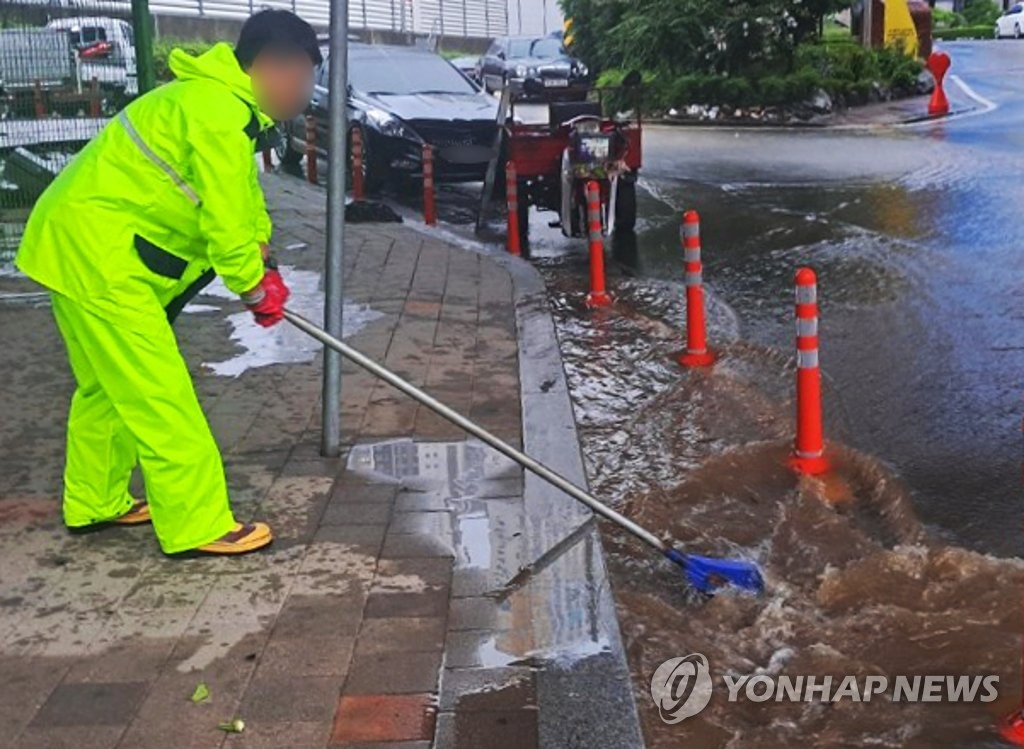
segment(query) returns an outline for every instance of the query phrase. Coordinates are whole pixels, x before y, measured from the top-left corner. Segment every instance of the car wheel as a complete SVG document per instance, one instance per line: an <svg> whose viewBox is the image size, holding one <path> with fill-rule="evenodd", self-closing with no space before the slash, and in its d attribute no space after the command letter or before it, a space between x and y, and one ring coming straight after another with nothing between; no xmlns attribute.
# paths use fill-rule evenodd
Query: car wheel
<svg viewBox="0 0 1024 749"><path fill-rule="evenodd" d="M371 137L364 128L363 149L363 187L366 195L379 193L387 177L387 171L383 164L378 163L374 156L375 150L372 146ZM353 169L351 141L351 129L350 132L347 152L348 158L347 182L350 190L353 184Z"/></svg>
<svg viewBox="0 0 1024 749"><path fill-rule="evenodd" d="M282 168L286 173L293 174L301 174L301 166L302 154L295 150L292 143L291 127L287 124L278 124L279 137L274 147L277 156Z"/></svg>
<svg viewBox="0 0 1024 749"><path fill-rule="evenodd" d="M1014 29L1014 38L1018 40L1022 38L1021 28L1019 24L1015 24Z"/></svg>
<svg viewBox="0 0 1024 749"><path fill-rule="evenodd" d="M624 175L618 179L615 212L615 232L631 232L635 229L637 212L636 193L636 180L635 175Z"/></svg>

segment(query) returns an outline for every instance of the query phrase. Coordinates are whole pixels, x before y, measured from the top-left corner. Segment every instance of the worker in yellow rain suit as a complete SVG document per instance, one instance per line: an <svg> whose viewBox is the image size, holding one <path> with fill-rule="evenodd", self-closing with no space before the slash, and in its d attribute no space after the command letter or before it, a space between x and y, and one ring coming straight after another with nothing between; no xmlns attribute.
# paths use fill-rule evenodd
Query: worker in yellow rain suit
<svg viewBox="0 0 1024 749"><path fill-rule="evenodd" d="M258 181L254 152L275 121L296 117L310 101L315 68L321 61L317 36L308 24L287 11L268 10L255 14L243 26L236 48L219 43L197 58L175 49L168 61L176 80L141 96L117 116L76 157L41 196L28 221L15 263L24 273L50 289L53 311L77 384L69 415L63 505L64 523L73 530L151 521L163 551L233 554L267 546L273 537L266 523L237 523L231 512L220 453L203 414L170 324L185 302L216 275L243 300L264 327L280 322L288 290L268 259L271 227ZM138 462L146 485L146 501L136 501L129 493L130 473Z"/></svg>

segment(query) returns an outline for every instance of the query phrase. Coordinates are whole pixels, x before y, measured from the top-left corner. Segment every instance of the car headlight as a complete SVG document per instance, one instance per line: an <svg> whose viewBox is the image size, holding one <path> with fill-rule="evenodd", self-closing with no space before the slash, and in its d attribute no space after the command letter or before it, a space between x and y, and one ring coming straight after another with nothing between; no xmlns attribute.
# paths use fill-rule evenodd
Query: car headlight
<svg viewBox="0 0 1024 749"><path fill-rule="evenodd" d="M583 63L579 63L578 66L577 71L580 76L586 76L589 74L589 70L587 66Z"/></svg>
<svg viewBox="0 0 1024 749"><path fill-rule="evenodd" d="M520 78L524 78L527 76L528 72L527 68L522 65L518 65L515 69L516 76Z"/></svg>
<svg viewBox="0 0 1024 749"><path fill-rule="evenodd" d="M528 70L528 75L531 77L536 77L538 74L538 69L535 67L530 67Z"/></svg>
<svg viewBox="0 0 1024 749"><path fill-rule="evenodd" d="M376 108L371 108L366 110L367 119L371 121L380 131L384 136L402 138L412 140L419 140L412 130L406 126L403 122L394 116L387 112Z"/></svg>

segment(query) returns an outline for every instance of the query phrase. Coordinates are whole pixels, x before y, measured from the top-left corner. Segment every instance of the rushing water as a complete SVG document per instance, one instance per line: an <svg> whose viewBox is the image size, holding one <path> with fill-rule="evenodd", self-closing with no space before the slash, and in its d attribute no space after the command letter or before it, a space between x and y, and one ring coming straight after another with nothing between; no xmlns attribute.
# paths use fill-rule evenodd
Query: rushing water
<svg viewBox="0 0 1024 749"><path fill-rule="evenodd" d="M1015 131L1024 107L1006 106L991 115L917 129L872 134L649 130L637 238L616 240L609 255L613 308L591 312L583 306L586 261L578 244L544 233L543 217L533 217L539 262L548 280L594 489L640 522L700 553L755 558L765 570L769 591L761 598L733 595L698 600L688 593L679 574L615 528L605 533L621 619L649 744L654 747L1002 746L995 724L1020 702L1021 560L1021 372L1024 368L1020 210L1024 161ZM1000 676L999 698L991 703L952 704L727 702L721 689L702 714L674 726L662 723L648 693L650 677L661 661L694 652L707 656L714 674L844 674ZM834 470L822 479L799 478L785 466L794 428L793 273L802 264L818 270L826 427ZM678 221L688 207L701 211L711 340L720 357L710 370L685 371L675 363L685 331Z"/></svg>

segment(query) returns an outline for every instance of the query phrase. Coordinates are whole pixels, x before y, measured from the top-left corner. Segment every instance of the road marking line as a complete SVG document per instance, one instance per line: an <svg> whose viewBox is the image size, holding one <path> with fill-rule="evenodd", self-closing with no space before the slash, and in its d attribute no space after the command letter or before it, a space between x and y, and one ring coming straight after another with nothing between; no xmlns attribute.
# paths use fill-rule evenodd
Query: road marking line
<svg viewBox="0 0 1024 749"><path fill-rule="evenodd" d="M943 122L948 122L991 113L999 108L999 104L979 94L958 75L952 74L949 79L959 86L964 94L979 104L982 108L938 118L927 119L915 122L901 124L896 126L902 128L913 128Z"/></svg>

